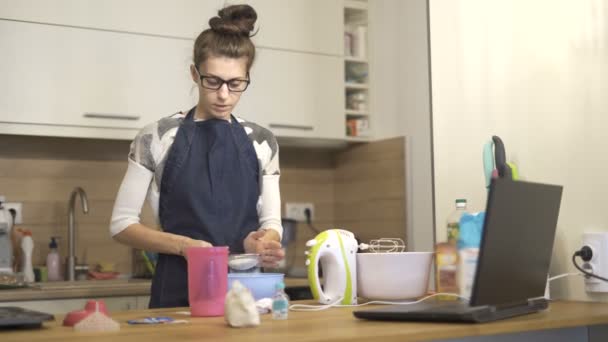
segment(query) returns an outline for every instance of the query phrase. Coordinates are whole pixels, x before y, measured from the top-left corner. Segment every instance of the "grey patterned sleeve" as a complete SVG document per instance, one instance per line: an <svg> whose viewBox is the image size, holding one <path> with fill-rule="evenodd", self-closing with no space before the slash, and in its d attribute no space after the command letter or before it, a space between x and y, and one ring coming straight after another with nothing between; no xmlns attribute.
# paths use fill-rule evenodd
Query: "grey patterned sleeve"
<svg viewBox="0 0 608 342"><path fill-rule="evenodd" d="M152 153L151 147L153 142L155 129L158 123L153 123L143 128L138 134L132 142L130 148L129 159L130 159L146 168L151 171L155 171L155 162Z"/></svg>
<svg viewBox="0 0 608 342"><path fill-rule="evenodd" d="M279 156L279 146L277 141L274 135L268 130L267 142L271 150L271 153L269 161L263 169L263 175L280 175Z"/></svg>

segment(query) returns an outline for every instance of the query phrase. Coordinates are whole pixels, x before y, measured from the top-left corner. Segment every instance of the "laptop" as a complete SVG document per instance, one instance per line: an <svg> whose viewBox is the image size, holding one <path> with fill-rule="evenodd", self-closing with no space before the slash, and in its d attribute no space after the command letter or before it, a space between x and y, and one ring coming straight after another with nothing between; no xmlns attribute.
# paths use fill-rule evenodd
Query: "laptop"
<svg viewBox="0 0 608 342"><path fill-rule="evenodd" d="M53 315L41 312L25 309L18 307L0 307L0 330L4 329L19 328L36 328L41 327L44 321L55 320Z"/></svg>
<svg viewBox="0 0 608 342"><path fill-rule="evenodd" d="M460 301L439 301L431 299L418 304L404 305L392 305L379 308L353 311L356 318L380 320L413 321L472 322L487 322L540 311L549 307L544 295L551 258L562 193L562 186L501 179L495 179L491 185L486 206L486 213L477 267L470 302Z"/></svg>

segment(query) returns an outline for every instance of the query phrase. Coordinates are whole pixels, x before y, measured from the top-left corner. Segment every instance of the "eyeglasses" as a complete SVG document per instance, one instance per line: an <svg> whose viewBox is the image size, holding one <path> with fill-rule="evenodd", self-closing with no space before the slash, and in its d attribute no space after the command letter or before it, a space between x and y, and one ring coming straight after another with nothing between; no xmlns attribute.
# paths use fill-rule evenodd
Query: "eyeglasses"
<svg viewBox="0 0 608 342"><path fill-rule="evenodd" d="M247 79L236 78L225 80L216 76L203 75L199 73L200 78L202 87L207 89L214 90L219 90L225 83L231 92L242 92L246 90L250 82L249 77L249 73L247 73Z"/></svg>

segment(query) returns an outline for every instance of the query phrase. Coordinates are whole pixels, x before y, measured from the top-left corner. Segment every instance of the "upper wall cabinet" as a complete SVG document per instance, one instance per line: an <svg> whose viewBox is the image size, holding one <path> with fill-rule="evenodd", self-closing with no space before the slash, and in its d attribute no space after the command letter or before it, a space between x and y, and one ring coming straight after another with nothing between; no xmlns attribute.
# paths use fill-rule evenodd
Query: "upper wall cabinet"
<svg viewBox="0 0 608 342"><path fill-rule="evenodd" d="M131 0L125 1L119 0L0 0L0 18L5 19L100 29L193 39L204 29L208 27L208 20L223 6L224 0Z"/></svg>
<svg viewBox="0 0 608 342"><path fill-rule="evenodd" d="M252 84L243 95L235 111L237 115L271 129L277 136L291 137L343 138L343 117L339 114L343 111L344 94L340 89L343 77L342 58L339 57L305 53L280 51L259 48L251 73Z"/></svg>
<svg viewBox="0 0 608 342"><path fill-rule="evenodd" d="M343 8L342 1L329 0L245 0L244 2L254 7L258 15L257 25L259 29L257 34L253 39L258 47L282 49L297 51L327 54L339 56L343 56L342 41L343 23L341 19ZM243 1L230 0L229 3L243 3Z"/></svg>
<svg viewBox="0 0 608 342"><path fill-rule="evenodd" d="M72 0L0 0L0 18L41 23L45 23L174 37L193 39L204 29L208 27L208 20L224 6L224 0ZM342 11L342 1L330 0L257 0L235 1L231 0L226 3L247 3L256 9L258 16L257 26L260 30L253 40L258 46L272 48L336 55L342 55L342 21L340 20Z"/></svg>
<svg viewBox="0 0 608 342"><path fill-rule="evenodd" d="M117 130L136 130L164 115L168 115L195 103L195 93L188 69L190 59L191 41L159 38L140 35L0 20L0 34L3 54L0 69L3 80L0 86L0 123L32 124L53 126L113 128ZM129 138L135 133L131 132L120 137Z"/></svg>

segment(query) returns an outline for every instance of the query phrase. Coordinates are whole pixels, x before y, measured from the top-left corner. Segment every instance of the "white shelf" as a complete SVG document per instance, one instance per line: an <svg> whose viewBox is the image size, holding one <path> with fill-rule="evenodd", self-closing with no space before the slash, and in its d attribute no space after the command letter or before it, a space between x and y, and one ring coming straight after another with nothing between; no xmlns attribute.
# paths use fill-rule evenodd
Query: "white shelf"
<svg viewBox="0 0 608 342"><path fill-rule="evenodd" d="M348 141L355 142L366 142L370 140L372 138L368 136L346 136L346 140Z"/></svg>
<svg viewBox="0 0 608 342"><path fill-rule="evenodd" d="M368 10L368 5L367 1L347 0L345 0L344 5L345 8L347 9L364 10Z"/></svg>
<svg viewBox="0 0 608 342"><path fill-rule="evenodd" d="M354 50L355 57L347 54L343 55L345 68L345 76L344 87L347 100L347 105L352 104L348 101L350 96L356 96L358 100L364 102L361 107L366 110L344 109L344 118L346 122L347 132L362 132L367 134L361 136L357 135L353 136L346 135L345 138L348 142L365 142L370 141L371 130L369 126L370 112L374 108L370 108L369 94L371 90L371 86L368 82L369 62L367 57L369 51L367 41L367 32L363 29L368 27L368 1L363 0L344 0L344 22L345 32L352 33L353 47L362 48L364 49L361 54ZM361 75L361 77L352 77L355 75ZM363 100L358 98L363 96ZM358 42L363 45L357 45ZM361 43L358 39L362 39Z"/></svg>
<svg viewBox="0 0 608 342"><path fill-rule="evenodd" d="M348 109L345 110L346 115L355 116L367 116L370 114L366 111L360 111Z"/></svg>
<svg viewBox="0 0 608 342"><path fill-rule="evenodd" d="M345 84L345 88L348 89L364 90L368 90L369 89L369 85L366 83L362 83L346 82Z"/></svg>
<svg viewBox="0 0 608 342"><path fill-rule="evenodd" d="M363 63L368 63L368 60L365 58L361 58L349 56L344 56L345 62Z"/></svg>

